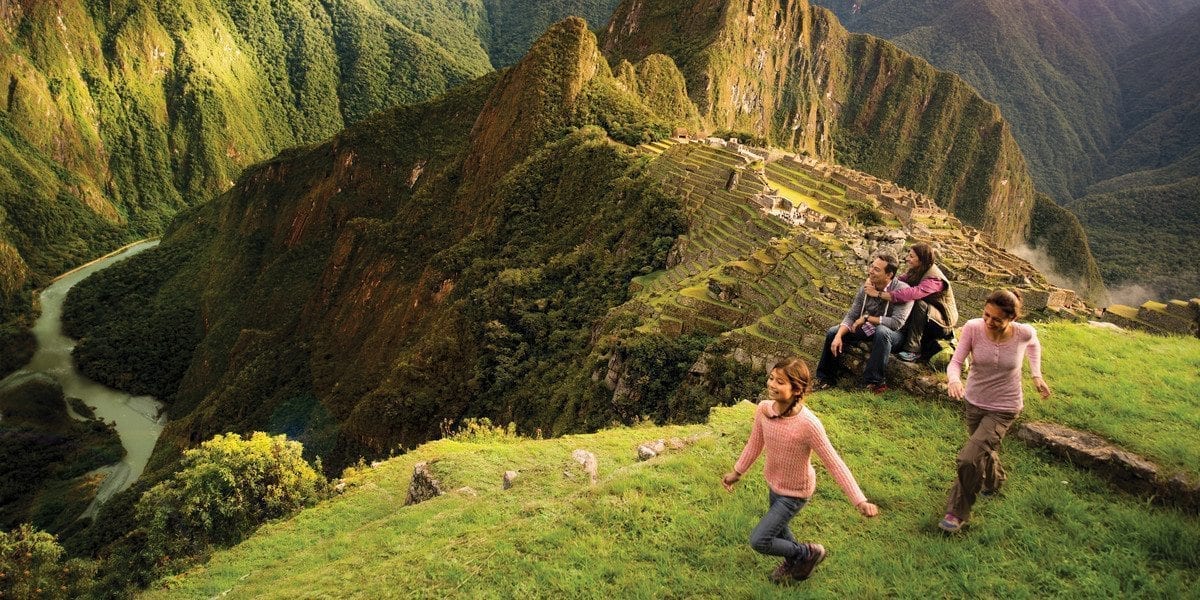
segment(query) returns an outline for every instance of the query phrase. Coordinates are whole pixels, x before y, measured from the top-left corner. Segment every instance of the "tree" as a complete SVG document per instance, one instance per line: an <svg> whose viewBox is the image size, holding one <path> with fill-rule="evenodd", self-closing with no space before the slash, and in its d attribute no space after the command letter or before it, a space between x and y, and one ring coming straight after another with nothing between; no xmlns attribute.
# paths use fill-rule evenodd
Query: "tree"
<svg viewBox="0 0 1200 600"><path fill-rule="evenodd" d="M326 494L328 482L302 458L302 445L281 435L273 437L256 431L247 440L236 434L219 435L184 454L181 469L170 478L147 491L138 502L135 509L137 523L146 532L147 550L164 563L173 559L197 555L213 545L231 545L241 541L266 521L285 517L320 500Z"/></svg>

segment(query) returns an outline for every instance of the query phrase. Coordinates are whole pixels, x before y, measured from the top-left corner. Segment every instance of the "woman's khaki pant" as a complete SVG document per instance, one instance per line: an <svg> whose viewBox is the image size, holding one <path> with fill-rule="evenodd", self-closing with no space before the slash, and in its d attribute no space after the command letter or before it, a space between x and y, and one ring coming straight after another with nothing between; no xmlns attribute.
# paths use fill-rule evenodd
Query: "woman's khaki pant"
<svg viewBox="0 0 1200 600"><path fill-rule="evenodd" d="M1014 412L998 412L985 410L967 402L965 406L965 420L970 437L957 456L957 477L949 495L946 510L965 522L970 518L971 509L980 492L995 493L1007 478L999 460L998 453L1002 440L1018 414Z"/></svg>

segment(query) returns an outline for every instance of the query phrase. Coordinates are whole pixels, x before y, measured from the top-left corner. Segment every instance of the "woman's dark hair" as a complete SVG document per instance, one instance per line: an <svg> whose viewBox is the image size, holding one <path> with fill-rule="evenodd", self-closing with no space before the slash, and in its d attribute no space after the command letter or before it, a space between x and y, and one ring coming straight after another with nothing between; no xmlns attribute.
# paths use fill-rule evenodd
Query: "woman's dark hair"
<svg viewBox="0 0 1200 600"><path fill-rule="evenodd" d="M1022 302L1021 294L1019 290L1015 288L1009 289L1001 289L993 291L986 299L985 304L991 304L1005 313L1010 320L1019 318L1021 316Z"/></svg>
<svg viewBox="0 0 1200 600"><path fill-rule="evenodd" d="M920 264L916 267L908 269L902 278L907 284L915 286L934 264L935 258L935 253L932 247L928 243L920 242L912 245L910 249L917 257Z"/></svg>
<svg viewBox="0 0 1200 600"><path fill-rule="evenodd" d="M778 370L782 371L789 381L793 391L793 396L787 408L773 418L778 418L790 413L797 403L801 403L811 386L811 372L805 360L798 357L790 357L776 363L771 372Z"/></svg>

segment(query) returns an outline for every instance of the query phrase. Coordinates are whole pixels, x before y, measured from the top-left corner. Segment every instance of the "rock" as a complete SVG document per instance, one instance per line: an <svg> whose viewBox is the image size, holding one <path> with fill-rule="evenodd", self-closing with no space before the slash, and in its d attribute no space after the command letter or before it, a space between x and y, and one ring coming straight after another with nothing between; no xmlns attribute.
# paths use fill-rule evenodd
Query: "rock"
<svg viewBox="0 0 1200 600"><path fill-rule="evenodd" d="M334 491L338 494L341 494L345 492L347 485L345 481L339 479L333 486Z"/></svg>
<svg viewBox="0 0 1200 600"><path fill-rule="evenodd" d="M422 461L414 466L413 476L410 484L404 506L416 504L434 498L443 494L439 483L433 476L428 467L428 463Z"/></svg>
<svg viewBox="0 0 1200 600"><path fill-rule="evenodd" d="M583 467L583 470L588 474L591 485L595 485L598 477L598 462L596 456L591 452L581 449L575 449L572 454L572 458Z"/></svg>
<svg viewBox="0 0 1200 600"><path fill-rule="evenodd" d="M1189 483L1179 475L1167 481L1160 476L1161 470L1159 466L1137 455L1123 449L1093 434L1050 423L1034 422L1022 425L1016 432L1018 438L1030 444L1048 449L1053 453L1066 458L1074 464L1096 472L1106 478L1115 486L1132 493L1151 496L1155 502L1177 505L1194 513L1200 510L1200 486Z"/></svg>
<svg viewBox="0 0 1200 600"><path fill-rule="evenodd" d="M456 491L458 494L470 497L477 497L478 495L477 491L472 488L468 486L460 487Z"/></svg>
<svg viewBox="0 0 1200 600"><path fill-rule="evenodd" d="M657 456L659 454L645 444L637 446L637 452L638 460L643 461L649 460Z"/></svg>
<svg viewBox="0 0 1200 600"><path fill-rule="evenodd" d="M518 472L513 470L509 470L504 472L503 477L502 488L506 490L510 489L514 484L516 480L519 476Z"/></svg>

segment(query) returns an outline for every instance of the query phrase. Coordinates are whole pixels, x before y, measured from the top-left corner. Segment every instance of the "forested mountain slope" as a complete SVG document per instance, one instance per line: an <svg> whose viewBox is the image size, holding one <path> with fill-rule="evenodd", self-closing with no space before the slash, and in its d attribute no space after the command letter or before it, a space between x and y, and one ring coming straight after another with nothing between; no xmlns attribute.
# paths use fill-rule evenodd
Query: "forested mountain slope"
<svg viewBox="0 0 1200 600"><path fill-rule="evenodd" d="M1171 257L1188 246L1188 240L1175 237L1176 230L1195 230L1200 212L1185 200L1191 193L1196 161L1186 160L1197 147L1194 77L1197 43L1193 34L1199 4L1194 0L1139 1L1069 0L1047 3L1019 2L926 2L918 0L820 0L839 15L851 29L881 35L942 67L960 74L987 97L1000 104L1029 160L1035 182L1084 221L1106 282L1116 287L1134 287L1132 296L1121 295L1125 302L1140 302L1151 295L1189 297L1199 293L1193 274L1178 277ZM1120 198L1101 195L1120 187ZM1143 212L1154 225L1139 222Z"/></svg>
<svg viewBox="0 0 1200 600"><path fill-rule="evenodd" d="M1068 203L1089 230L1093 252L1101 263L1105 279L1133 289L1121 297L1128 303L1138 303L1148 297L1187 298L1200 296L1200 268L1187 258L1200 251L1200 160L1200 82L1194 74L1200 71L1200 43L1195 42L1195 30L1200 26L1200 6L1155 35L1123 52L1116 66L1126 111L1123 115L1124 133L1109 156L1104 179L1088 187L1086 194Z"/></svg>
<svg viewBox="0 0 1200 600"><path fill-rule="evenodd" d="M6 2L0 5L0 200L0 345L7 357L0 371L21 365L29 347L19 329L32 310L30 292L67 269L130 240L158 234L180 209L201 203L231 186L243 169L288 147L320 141L386 107L423 101L516 59L548 24L576 11L606 19L613 0L534 3L474 0L449 4L441 0L324 0L320 2L248 0L190 0L171 2L90 0L85 2Z"/></svg>

